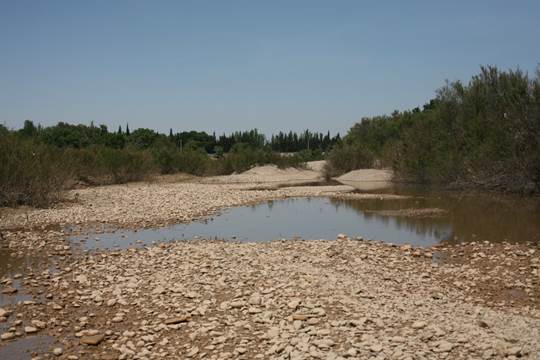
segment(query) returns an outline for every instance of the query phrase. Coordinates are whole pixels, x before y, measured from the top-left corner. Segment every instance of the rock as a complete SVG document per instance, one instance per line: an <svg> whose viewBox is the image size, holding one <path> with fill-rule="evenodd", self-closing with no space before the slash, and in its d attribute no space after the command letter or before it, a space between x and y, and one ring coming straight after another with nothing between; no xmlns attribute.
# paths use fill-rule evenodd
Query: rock
<svg viewBox="0 0 540 360"><path fill-rule="evenodd" d="M3 294L13 294L17 292L18 290L16 288L9 286L5 287L4 288L2 291Z"/></svg>
<svg viewBox="0 0 540 360"><path fill-rule="evenodd" d="M522 352L521 348L518 346L508 348L505 352L506 356L520 356Z"/></svg>
<svg viewBox="0 0 540 360"><path fill-rule="evenodd" d="M236 309L244 307L246 304L246 302L241 300L237 300L239 301L234 301L230 303L230 307L234 309Z"/></svg>
<svg viewBox="0 0 540 360"><path fill-rule="evenodd" d="M479 327L484 328L489 328L489 324L486 322L482 320L478 320L477 323Z"/></svg>
<svg viewBox="0 0 540 360"><path fill-rule="evenodd" d="M268 338L273 339L273 338L277 338L280 334L280 329L277 327L273 327L269 329L267 333Z"/></svg>
<svg viewBox="0 0 540 360"><path fill-rule="evenodd" d="M329 339L316 339L318 340L314 340L313 343L314 345L321 349L327 349L331 347L335 344L333 340Z"/></svg>
<svg viewBox="0 0 540 360"><path fill-rule="evenodd" d="M171 325L188 322L190 321L190 317L186 316L178 316L180 317L175 317L166 319L164 322L167 325Z"/></svg>
<svg viewBox="0 0 540 360"><path fill-rule="evenodd" d="M63 349L59 347L53 349L53 354L56 356L61 356L63 353Z"/></svg>
<svg viewBox="0 0 540 360"><path fill-rule="evenodd" d="M381 344L377 343L375 343L371 345L370 348L371 351L376 353L381 352L383 348Z"/></svg>
<svg viewBox="0 0 540 360"><path fill-rule="evenodd" d="M357 351L355 348L350 348L350 350L349 348L345 354L346 357L356 357L358 352Z"/></svg>
<svg viewBox="0 0 540 360"><path fill-rule="evenodd" d="M24 329L25 333L30 334L38 332L38 329L34 327L30 326L28 326L24 327Z"/></svg>
<svg viewBox="0 0 540 360"><path fill-rule="evenodd" d="M43 321L37 320L35 319L31 321L32 325L33 325L38 328L40 329L44 329L46 327L46 323Z"/></svg>
<svg viewBox="0 0 540 360"><path fill-rule="evenodd" d="M86 275L81 274L75 277L75 281L79 283L84 285L88 284L88 279Z"/></svg>
<svg viewBox="0 0 540 360"><path fill-rule="evenodd" d="M251 295L248 301L249 304L254 305L260 305L262 300L260 295L257 293L255 293Z"/></svg>
<svg viewBox="0 0 540 360"><path fill-rule="evenodd" d="M422 321L416 321L410 326L414 329L421 329L425 327L427 325L426 322Z"/></svg>
<svg viewBox="0 0 540 360"><path fill-rule="evenodd" d="M6 332L0 335L0 339L6 341L4 340L9 340L15 338L15 333L11 332Z"/></svg>
<svg viewBox="0 0 540 360"><path fill-rule="evenodd" d="M102 334L97 334L95 335L90 335L82 336L80 340L81 345L82 344L91 345L95 346L102 342L105 338L106 337Z"/></svg>
<svg viewBox="0 0 540 360"><path fill-rule="evenodd" d="M453 348L454 346L455 345L451 343L443 340L444 341L440 341L435 349L433 349L433 352L438 353L450 352Z"/></svg>
<svg viewBox="0 0 540 360"><path fill-rule="evenodd" d="M289 308L294 310L299 306L300 302L301 301L297 299L293 299L295 300L290 301L287 305Z"/></svg>
<svg viewBox="0 0 540 360"><path fill-rule="evenodd" d="M199 353L199 348L197 347L193 347L186 355L186 356L191 357L192 357Z"/></svg>
<svg viewBox="0 0 540 360"><path fill-rule="evenodd" d="M166 292L166 290L163 286L159 285L151 292L154 294L162 294Z"/></svg>

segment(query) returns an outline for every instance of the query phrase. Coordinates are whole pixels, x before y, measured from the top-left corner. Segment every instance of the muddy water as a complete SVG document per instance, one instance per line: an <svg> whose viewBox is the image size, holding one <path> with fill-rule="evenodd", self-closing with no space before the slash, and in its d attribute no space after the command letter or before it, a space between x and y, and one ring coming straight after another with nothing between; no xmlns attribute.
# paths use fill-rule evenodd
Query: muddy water
<svg viewBox="0 0 540 360"><path fill-rule="evenodd" d="M46 259L33 255L18 253L10 249L4 248L0 248L0 307L7 304L14 305L21 301L31 300L35 300L30 294L26 293L21 285L22 279L23 277L29 270L36 269L46 263ZM6 294L1 291L7 287L11 287L17 289L16 293Z"/></svg>
<svg viewBox="0 0 540 360"><path fill-rule="evenodd" d="M202 221L155 229L145 229L137 231L121 231L71 237L72 242L84 249L137 247L163 241L186 240L197 238L260 242L281 239L335 239L337 234L342 233L367 239L381 240L398 244L408 244L426 246L442 243L489 240L489 241L540 242L540 204L539 200L487 195L460 195L449 193L432 193L409 190L396 191L412 198L396 200L343 200L323 198L303 198L272 201L253 206L238 207L226 210L220 215Z"/></svg>
<svg viewBox="0 0 540 360"><path fill-rule="evenodd" d="M50 336L45 336L38 335L34 336L29 336L5 343L0 343L0 359L5 360L16 360L31 359L33 358L32 353L46 353L48 349L54 345L55 339Z"/></svg>
<svg viewBox="0 0 540 360"><path fill-rule="evenodd" d="M12 249L4 248L0 248L0 307L7 309L14 309L16 304L25 301L34 301L39 302L44 299L34 297L28 293L23 285L24 277L30 273L35 272L44 268L50 268L47 264L47 258L35 255L18 253ZM11 360L32 359L32 353L39 352L46 352L55 343L54 337L42 335L35 335L33 336L20 337L8 342L4 341L0 342L0 359L5 360ZM0 322L0 333L4 333L13 327L14 313L12 313L5 322ZM17 289L16 293L8 294L1 293L1 290L5 289L11 287ZM22 332L22 325L15 327L20 332Z"/></svg>
<svg viewBox="0 0 540 360"><path fill-rule="evenodd" d="M383 219L394 219L400 226L419 233L433 233L438 242L451 243L478 241L503 242L527 242L540 243L540 199L487 194L469 194L450 192L427 192L421 189L396 189L395 193L408 195L412 198L396 200L385 200L343 201L347 206L351 207L364 214L371 214L375 217ZM441 231L448 228L450 231Z"/></svg>

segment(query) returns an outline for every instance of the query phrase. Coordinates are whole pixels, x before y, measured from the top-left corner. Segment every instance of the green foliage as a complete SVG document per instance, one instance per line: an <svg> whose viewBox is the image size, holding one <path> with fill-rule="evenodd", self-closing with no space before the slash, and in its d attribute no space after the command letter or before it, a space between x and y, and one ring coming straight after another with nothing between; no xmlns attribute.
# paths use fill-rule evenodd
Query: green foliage
<svg viewBox="0 0 540 360"><path fill-rule="evenodd" d="M46 206L57 200L60 192L70 174L63 161L62 150L29 140L22 139L1 131L0 138L0 181L0 206L27 204L38 206Z"/></svg>
<svg viewBox="0 0 540 360"><path fill-rule="evenodd" d="M434 184L457 184L509 191L540 191L540 73L533 79L519 70L501 71L494 67L482 67L480 72L465 85L458 81L447 84L437 91L437 96L421 110L417 108L411 111L395 112L391 115L366 119L353 126L344 140L345 146L336 148L329 156L331 167L342 171L354 166L364 166L365 149L371 152L382 166L392 166L397 173L405 179ZM347 146L362 146L363 151L347 150ZM360 159L357 165L352 160L356 157Z"/></svg>
<svg viewBox="0 0 540 360"><path fill-rule="evenodd" d="M78 179L90 184L111 184L142 180L151 174L155 172L155 166L150 155L146 152L133 148L115 149L104 146L95 146L84 149L66 149L65 156L74 176Z"/></svg>
<svg viewBox="0 0 540 360"><path fill-rule="evenodd" d="M329 154L324 170L326 178L330 178L355 169L370 168L373 166L375 158L374 154L364 143L356 143L345 143L335 147Z"/></svg>
<svg viewBox="0 0 540 360"><path fill-rule="evenodd" d="M275 164L280 167L301 166L306 161L323 158L325 150L340 140L339 136L333 137L307 131L300 134L292 133L273 136L270 142L255 129L217 137L204 132L192 131L175 133L170 129L168 136L143 127L130 132L128 124L124 132L121 127L111 133L105 125L96 126L74 125L62 122L50 127L35 126L31 120L26 120L22 129L11 131L0 124L1 150L0 160L5 164L0 171L0 206L24 204L45 206L57 200L61 190L79 183L94 185L119 183L141 180L155 173L167 174L181 172L197 175L221 175L245 171L256 165ZM281 155L277 151L299 151L294 154Z"/></svg>
<svg viewBox="0 0 540 360"><path fill-rule="evenodd" d="M152 146L159 136L159 134L152 130L148 129L140 128L133 131L129 137L129 143L133 145L136 149L146 149Z"/></svg>

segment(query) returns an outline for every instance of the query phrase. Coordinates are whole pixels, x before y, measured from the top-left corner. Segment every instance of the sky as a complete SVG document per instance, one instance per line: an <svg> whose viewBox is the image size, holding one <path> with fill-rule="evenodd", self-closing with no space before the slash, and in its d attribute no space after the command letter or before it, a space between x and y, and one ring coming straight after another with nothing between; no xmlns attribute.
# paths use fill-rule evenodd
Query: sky
<svg viewBox="0 0 540 360"><path fill-rule="evenodd" d="M504 69L519 67L532 74L540 62L540 0L419 1L271 0L160 1L114 0L75 1L71 0L0 0L0 122L11 128L20 128L26 118L47 126L58 122L107 124L112 130L129 123L130 128L148 127L162 132L196 130L220 133L256 128L265 133L306 129L344 133L362 117L386 114L419 106L429 101L446 79L467 81L483 65L495 65Z"/></svg>

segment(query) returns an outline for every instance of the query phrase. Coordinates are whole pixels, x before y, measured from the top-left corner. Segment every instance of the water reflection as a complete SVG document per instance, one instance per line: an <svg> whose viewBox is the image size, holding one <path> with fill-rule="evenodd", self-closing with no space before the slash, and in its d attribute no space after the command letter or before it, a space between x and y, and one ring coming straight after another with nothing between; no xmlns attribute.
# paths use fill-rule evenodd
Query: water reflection
<svg viewBox="0 0 540 360"><path fill-rule="evenodd" d="M405 226L409 231L415 231L421 233L428 233L440 240L452 243L466 241L481 241L486 240L494 242L508 241L513 242L540 242L540 200L536 198L525 198L514 196L475 194L443 193L410 191L415 197L409 199L389 200L369 200L359 201L343 200L349 206L366 215L370 213L377 217L395 218L397 227ZM430 217L416 216L389 216L384 214L393 211L407 209L429 209L436 208L446 210L437 216ZM450 232L441 232L441 228L448 228Z"/></svg>
<svg viewBox="0 0 540 360"><path fill-rule="evenodd" d="M0 307L9 304L14 305L21 301L31 300L35 300L30 294L24 291L24 287L22 285L22 278L26 275L28 271L36 268L46 263L46 259L42 257L35 255L19 253L9 248L0 248L0 302ZM1 290L7 287L12 287L17 289L17 292L10 294L5 294L1 292Z"/></svg>
<svg viewBox="0 0 540 360"><path fill-rule="evenodd" d="M458 195L450 193L419 193L408 190L412 198L389 200L374 199L366 200L353 200L318 198L302 198L270 201L266 203L235 208L224 211L221 215L188 224L179 224L165 228L118 232L71 237L71 241L85 249L141 246L161 241L186 240L199 237L209 239L233 239L239 241L266 241L295 238L312 239L333 239L340 233L401 244L405 243L427 246L443 242L477 241L481 240L498 241L539 241L540 227L540 208L538 199L477 195Z"/></svg>
<svg viewBox="0 0 540 360"><path fill-rule="evenodd" d="M30 336L21 338L17 340L2 344L0 348L0 359L5 360L14 360L33 359L32 353L37 352L45 352L52 347L55 342L54 337L37 335L35 336Z"/></svg>

